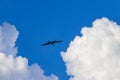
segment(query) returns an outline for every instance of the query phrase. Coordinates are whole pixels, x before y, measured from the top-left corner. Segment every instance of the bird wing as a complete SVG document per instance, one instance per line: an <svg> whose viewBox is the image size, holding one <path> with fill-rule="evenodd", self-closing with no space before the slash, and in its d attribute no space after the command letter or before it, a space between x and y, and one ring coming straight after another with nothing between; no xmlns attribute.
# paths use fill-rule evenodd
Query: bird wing
<svg viewBox="0 0 120 80"><path fill-rule="evenodd" d="M48 45L52 44L52 45L56 43L62 42L64 41L56 40L54 41L48 41L48 42L41 45Z"/></svg>
<svg viewBox="0 0 120 80"><path fill-rule="evenodd" d="M43 44L41 45L49 45L51 43L48 42Z"/></svg>

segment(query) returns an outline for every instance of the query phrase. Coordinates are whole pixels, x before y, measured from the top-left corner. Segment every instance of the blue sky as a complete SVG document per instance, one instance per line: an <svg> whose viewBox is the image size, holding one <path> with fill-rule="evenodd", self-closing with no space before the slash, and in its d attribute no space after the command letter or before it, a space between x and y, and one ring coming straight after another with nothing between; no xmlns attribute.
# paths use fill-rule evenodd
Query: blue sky
<svg viewBox="0 0 120 80"><path fill-rule="evenodd" d="M20 33L17 42L18 51L18 55L28 58L29 62L30 65L34 63L38 63L45 72L46 76L52 73L58 76L60 80L68 80L69 77L67 75L65 71L65 65L60 54L61 51L66 51L67 47L68 47L71 40L73 40L76 35L80 35L80 29L84 26L91 26L93 21L97 18L106 17L120 23L120 4L119 6L120 2L119 0L91 0L93 1L85 0L18 0L20 1L14 0L0 0L0 23L6 21L16 26L16 27ZM56 45L54 46L41 46L41 44L49 40L62 40L65 42Z"/></svg>

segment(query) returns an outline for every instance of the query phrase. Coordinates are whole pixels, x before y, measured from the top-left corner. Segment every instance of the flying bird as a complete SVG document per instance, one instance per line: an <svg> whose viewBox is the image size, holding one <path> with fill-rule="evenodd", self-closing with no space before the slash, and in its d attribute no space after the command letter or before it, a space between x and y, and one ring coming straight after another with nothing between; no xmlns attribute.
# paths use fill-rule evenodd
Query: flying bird
<svg viewBox="0 0 120 80"><path fill-rule="evenodd" d="M53 45L57 43L64 42L60 40L55 40L53 41L49 41L41 45Z"/></svg>

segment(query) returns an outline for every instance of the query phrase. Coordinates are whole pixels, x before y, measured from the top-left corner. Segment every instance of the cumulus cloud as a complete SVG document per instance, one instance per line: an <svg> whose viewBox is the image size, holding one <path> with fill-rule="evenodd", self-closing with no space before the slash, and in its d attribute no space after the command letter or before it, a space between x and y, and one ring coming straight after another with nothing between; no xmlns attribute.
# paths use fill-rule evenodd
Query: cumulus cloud
<svg viewBox="0 0 120 80"><path fill-rule="evenodd" d="M66 65L67 69L67 71L66 71L68 75L72 75L71 76L70 80L120 80L120 26L118 25L114 22L104 17L100 19L97 19L93 22L92 27L83 27L81 31L82 36L76 36L73 41L71 41L70 45L68 48L66 52L62 52L62 57Z"/></svg>
<svg viewBox="0 0 120 80"><path fill-rule="evenodd" d="M9 23L6 22L4 23L0 26L0 80L58 80L58 77L52 74L49 76L44 75L44 71L42 70L38 64L34 64L30 66L29 67L28 62L27 58L23 58L22 56L16 56L17 50L16 46L15 48L15 43L17 39L19 33L16 29L14 25L9 24Z"/></svg>
<svg viewBox="0 0 120 80"><path fill-rule="evenodd" d="M8 54L15 55L17 52L17 48L15 46L15 42L17 39L19 33L16 29L14 25L9 24L6 22L5 22L1 25L0 26L0 52L5 52L3 53Z"/></svg>

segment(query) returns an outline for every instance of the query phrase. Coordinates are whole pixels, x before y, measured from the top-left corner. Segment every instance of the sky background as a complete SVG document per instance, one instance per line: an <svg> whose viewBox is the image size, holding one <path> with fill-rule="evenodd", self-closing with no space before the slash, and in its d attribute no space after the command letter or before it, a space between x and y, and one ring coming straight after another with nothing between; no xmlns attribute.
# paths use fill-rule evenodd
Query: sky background
<svg viewBox="0 0 120 80"><path fill-rule="evenodd" d="M68 77L65 71L66 70L65 65L60 54L61 51L66 51L66 50L69 45L70 41L72 41L76 35L80 35L80 29L84 26L91 26L93 21L97 18L106 17L115 21L119 24L120 24L120 4L119 6L120 2L119 0L91 0L93 1L85 0L0 0L0 23L2 23L6 21L10 23L11 24L15 25L20 34L19 35L16 46L18 47L18 55L28 58L29 62L29 66L30 65L34 63L38 63L45 72L46 76L52 73L59 77L59 80L68 80L69 76ZM62 40L65 42L52 46L41 46L41 44L48 41L49 40Z"/></svg>

